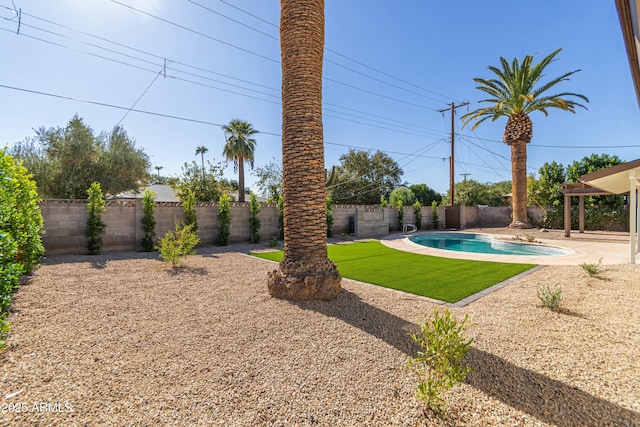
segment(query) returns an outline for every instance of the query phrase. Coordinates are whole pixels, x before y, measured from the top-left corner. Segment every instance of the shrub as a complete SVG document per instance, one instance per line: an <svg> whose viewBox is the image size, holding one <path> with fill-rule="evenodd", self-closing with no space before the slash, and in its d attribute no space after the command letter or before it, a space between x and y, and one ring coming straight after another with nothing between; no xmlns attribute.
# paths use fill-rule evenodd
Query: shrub
<svg viewBox="0 0 640 427"><path fill-rule="evenodd" d="M384 208L389 206L389 204L387 200L382 196L381 196L380 200L380 204L381 208Z"/></svg>
<svg viewBox="0 0 640 427"><path fill-rule="evenodd" d="M142 240L142 251L150 252L154 250L154 241L156 236L155 231L156 222L154 217L155 201L157 196L155 192L146 189L143 194L142 202L143 212L143 216L141 220L144 236Z"/></svg>
<svg viewBox="0 0 640 427"><path fill-rule="evenodd" d="M217 216L218 224L218 231L217 242L218 246L224 246L228 245L228 243L230 232L231 219L230 204L230 198L228 194L223 194L219 200L219 211Z"/></svg>
<svg viewBox="0 0 640 427"><path fill-rule="evenodd" d="M259 216L261 209L260 205L255 194L251 192L250 197L250 216L249 220L250 232L250 243L260 243L260 230L261 224Z"/></svg>
<svg viewBox="0 0 640 427"><path fill-rule="evenodd" d="M549 284L539 286L537 294L538 294L538 298L542 301L543 307L555 310L559 308L559 306L563 300L562 290L560 286L554 283L553 286L547 285Z"/></svg>
<svg viewBox="0 0 640 427"><path fill-rule="evenodd" d="M439 219L437 211L437 207L438 205L436 201L434 200L431 205L432 215L432 224L434 229L438 229L439 227Z"/></svg>
<svg viewBox="0 0 640 427"><path fill-rule="evenodd" d="M192 189L188 189L180 194L181 203L183 204L184 213L183 213L185 225L192 225L193 231L196 232L198 231L197 217L196 212L196 198L195 193Z"/></svg>
<svg viewBox="0 0 640 427"><path fill-rule="evenodd" d="M4 248L0 268L8 262L14 262L20 265L24 274L29 274L38 266L44 252L44 248L41 239L43 220L39 205L40 200L38 196L35 182L31 174L21 164L17 164L13 157L0 150L0 233L4 236L1 240L10 239L9 247L15 242L16 247L14 252L5 253Z"/></svg>
<svg viewBox="0 0 640 427"><path fill-rule="evenodd" d="M105 210L105 203L102 191L99 183L93 182L87 192L88 196L87 211L87 222L85 234L88 240L87 245L88 253L92 255L100 254L101 249L102 239L102 235L106 225L102 220L101 215Z"/></svg>
<svg viewBox="0 0 640 427"><path fill-rule="evenodd" d="M35 182L29 172L11 156L6 154L4 150L0 150L0 349L5 348L5 342L9 332L9 324L6 320L13 293L18 286L20 275L30 273L38 266L44 250L40 236L43 223Z"/></svg>
<svg viewBox="0 0 640 427"><path fill-rule="evenodd" d="M598 262L599 263L583 263L579 265L592 277L598 276L602 271L601 266L602 258L600 258Z"/></svg>
<svg viewBox="0 0 640 427"><path fill-rule="evenodd" d="M277 247L278 245L278 240L276 236L275 236L270 240L269 241L269 247Z"/></svg>
<svg viewBox="0 0 640 427"><path fill-rule="evenodd" d="M159 239L159 243L157 249L159 249L161 259L165 262L171 262L173 267L180 265L184 259L193 254L195 246L199 243L199 239L197 233L194 229L193 224L183 224L176 222L174 231L168 231L163 237Z"/></svg>
<svg viewBox="0 0 640 427"><path fill-rule="evenodd" d="M420 202L416 201L413 205L415 221L415 226L416 226L418 230L420 230L422 226L422 214L421 210L422 206Z"/></svg>
<svg viewBox="0 0 640 427"><path fill-rule="evenodd" d="M404 209L403 205L402 200L398 200L395 205L397 209L398 214L397 221L397 227L401 232L404 224Z"/></svg>
<svg viewBox="0 0 640 427"><path fill-rule="evenodd" d="M284 240L284 200L283 195L279 195L278 200L279 218L278 216L279 230L279 240Z"/></svg>
<svg viewBox="0 0 640 427"><path fill-rule="evenodd" d="M327 233L327 237L332 237L332 230L334 222L334 218L332 212L332 201L330 197L327 197L325 207L326 213Z"/></svg>
<svg viewBox="0 0 640 427"><path fill-rule="evenodd" d="M411 338L420 346L417 357L409 359L406 366L419 376L419 381L415 394L416 398L424 402L439 417L443 419L446 415L446 406L443 397L443 393L465 379L471 368L463 364L463 359L473 342L473 338L466 338L468 313L461 322L452 317L450 312L446 308L441 316L435 308L431 318L426 319L418 325L421 334L411 334Z"/></svg>

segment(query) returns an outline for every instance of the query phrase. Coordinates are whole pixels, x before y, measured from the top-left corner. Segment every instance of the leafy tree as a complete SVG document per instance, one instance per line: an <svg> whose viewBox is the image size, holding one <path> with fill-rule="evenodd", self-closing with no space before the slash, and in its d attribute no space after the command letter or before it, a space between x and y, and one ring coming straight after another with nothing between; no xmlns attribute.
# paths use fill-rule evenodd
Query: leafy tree
<svg viewBox="0 0 640 427"><path fill-rule="evenodd" d="M218 231L217 242L218 246L227 246L229 241L231 221L230 198L227 194L223 194L219 200L219 211L217 216L218 224Z"/></svg>
<svg viewBox="0 0 640 427"><path fill-rule="evenodd" d="M195 153L196 155L201 154L202 171L203 181L205 178L205 171L204 158L204 154L209 151L208 150L205 146L198 146L196 149Z"/></svg>
<svg viewBox="0 0 640 427"><path fill-rule="evenodd" d="M257 178L256 187L258 188L261 195L267 198L267 203L277 203L278 199L282 193L282 165L274 159L264 166L256 168L254 173Z"/></svg>
<svg viewBox="0 0 640 427"><path fill-rule="evenodd" d="M422 227L422 207L421 202L417 201L412 205L414 210L415 225L419 231Z"/></svg>
<svg viewBox="0 0 640 427"><path fill-rule="evenodd" d="M411 190L415 197L415 200L419 202L424 206L429 206L434 201L440 203L442 199L442 195L434 190L430 188L425 184L416 184L409 186L409 190Z"/></svg>
<svg viewBox="0 0 640 427"><path fill-rule="evenodd" d="M399 200L404 206L409 206L413 204L415 197L413 193L409 188L403 186L395 188L391 193L389 201L391 205L397 205Z"/></svg>
<svg viewBox="0 0 640 427"><path fill-rule="evenodd" d="M578 161L575 161L566 168L567 177L567 181L571 183L577 183L582 175L594 172L624 163L618 156L605 154L593 154ZM611 195L607 196L585 196L585 206L607 206L615 208L621 208L624 204L624 195Z"/></svg>
<svg viewBox="0 0 640 427"><path fill-rule="evenodd" d="M396 207L398 215L397 218L397 226L400 231L402 231L404 223L404 205L402 201L403 200L398 199L393 205Z"/></svg>
<svg viewBox="0 0 640 427"><path fill-rule="evenodd" d="M29 274L38 266L44 250L40 236L42 232L43 218L38 204L39 200L34 181L28 171L3 149L0 149L0 349L3 345L3 331L7 331L4 320L7 311L11 301L11 295L18 284L20 274Z"/></svg>
<svg viewBox="0 0 640 427"><path fill-rule="evenodd" d="M277 202L279 213L278 217L279 231L279 240L284 240L284 200L283 195L280 195Z"/></svg>
<svg viewBox="0 0 640 427"><path fill-rule="evenodd" d="M332 212L332 201L330 197L327 197L326 200L325 209L326 213L327 231L327 237L332 237L332 230L334 222L334 218Z"/></svg>
<svg viewBox="0 0 640 427"><path fill-rule="evenodd" d="M156 221L154 217L155 202L157 194L149 189L145 189L142 200L143 212L143 216L141 220L144 236L141 243L142 251L149 252L154 250L154 242L156 235L155 231Z"/></svg>
<svg viewBox="0 0 640 427"><path fill-rule="evenodd" d="M564 197L561 191L561 184L566 183L566 174L564 166L554 161L550 163L546 162L539 170L537 179L533 175L528 178L528 193L529 204L538 206L545 210L549 207L556 207L564 204Z"/></svg>
<svg viewBox="0 0 640 427"><path fill-rule="evenodd" d="M455 184L455 195L454 200L456 205L465 206L487 205L492 206L503 206L503 195L508 193L510 189L510 182L506 181L498 183L480 183L471 179L469 179Z"/></svg>
<svg viewBox="0 0 640 427"><path fill-rule="evenodd" d="M388 199L392 190L400 185L403 172L399 165L388 155L379 151L372 155L366 151L352 149L340 157L340 164L336 169L336 176L330 193L335 204L358 204L371 205L379 203L382 198Z"/></svg>
<svg viewBox="0 0 640 427"><path fill-rule="evenodd" d="M503 137L505 143L511 147L512 175L512 193L513 221L511 227L529 227L527 215L527 197L526 146L533 137L533 126L529 115L538 110L546 116L549 109L554 108L575 113L575 107L587 108L575 99L588 102L588 98L583 95L567 92L550 95L546 93L558 83L569 80L569 77L580 70L576 70L566 73L543 84L539 82L544 76L545 68L554 61L561 49L557 49L537 64L533 64L533 56L527 55L522 62L515 58L510 65L504 57L500 58L502 69L492 66L488 69L497 75L497 79L473 78L479 84L476 88L490 95L490 98L479 101L491 106L479 108L462 116L464 125L476 120L472 130L487 119L494 121L503 116L508 118Z"/></svg>
<svg viewBox="0 0 640 427"><path fill-rule="evenodd" d="M24 161L25 167L33 174L41 197L83 199L86 195L86 190L94 182L99 182L104 193L112 195L129 190L136 190L142 185L149 181L150 176L148 172L150 165L148 157L141 148L136 148L134 140L129 137L122 127L117 126L110 132L102 132L96 137L93 130L89 127L76 114L65 128L41 128L36 131L36 136L16 145L12 150L16 157Z"/></svg>
<svg viewBox="0 0 640 427"><path fill-rule="evenodd" d="M207 161L208 165L208 170L204 171L204 176L202 171L194 160L190 163L185 163L182 169L182 175L178 178L172 178L169 183L176 193L179 198L183 199L188 192L193 192L196 202L215 202L225 192L229 190L229 185L225 183L222 177L223 166L219 163L213 164Z"/></svg>
<svg viewBox="0 0 640 427"><path fill-rule="evenodd" d="M86 192L88 196L87 209L87 221L85 233L87 239L87 247L89 255L95 255L100 254L102 241L102 234L106 226L106 225L102 220L101 215L105 210L105 202L100 184L94 181Z"/></svg>
<svg viewBox="0 0 640 427"><path fill-rule="evenodd" d="M238 119L233 119L227 125L223 126L226 142L223 153L226 159L234 161L234 171L238 172L239 190L239 201L244 203L245 199L244 188L244 161L249 162L252 169L254 166L254 156L256 141L252 136L258 133L249 122Z"/></svg>
<svg viewBox="0 0 640 427"><path fill-rule="evenodd" d="M196 200L195 193L190 189L186 189L188 190L179 194L180 199L183 206L184 225L191 226L191 230L197 233L198 229L197 217L196 210Z"/></svg>
<svg viewBox="0 0 640 427"><path fill-rule="evenodd" d="M129 190L137 190L141 183L147 183L150 179L149 168L150 170L150 162L148 157L141 148L136 148L134 140L129 137L122 126L117 126L110 133L102 132L98 138L100 145L105 150L101 153L100 160L101 165L99 168L102 174L98 181L106 194L113 195Z"/></svg>
<svg viewBox="0 0 640 427"><path fill-rule="evenodd" d="M250 193L250 216L249 220L250 232L250 243L260 243L260 231L261 223L259 217L261 209L260 203L258 201L255 193Z"/></svg>

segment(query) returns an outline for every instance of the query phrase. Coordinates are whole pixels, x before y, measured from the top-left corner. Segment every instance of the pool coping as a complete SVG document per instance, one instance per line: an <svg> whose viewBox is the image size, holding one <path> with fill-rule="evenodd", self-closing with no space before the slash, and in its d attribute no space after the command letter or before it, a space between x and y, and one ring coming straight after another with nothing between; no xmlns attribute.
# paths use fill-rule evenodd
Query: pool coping
<svg viewBox="0 0 640 427"><path fill-rule="evenodd" d="M446 258L462 259L495 262L515 263L545 265L579 265L585 263L599 263L605 265L628 264L628 244L623 242L617 243L609 243L578 240L569 240L563 241L548 239L537 239L533 243L572 250L573 254L549 256L507 255L472 253L432 248L420 245L409 240L412 236L436 232L440 233L447 232L463 233L467 231L435 230L409 234L395 233L379 239L381 243L388 247L403 251ZM508 236L497 234L470 231L471 234L484 234L500 240L508 240Z"/></svg>

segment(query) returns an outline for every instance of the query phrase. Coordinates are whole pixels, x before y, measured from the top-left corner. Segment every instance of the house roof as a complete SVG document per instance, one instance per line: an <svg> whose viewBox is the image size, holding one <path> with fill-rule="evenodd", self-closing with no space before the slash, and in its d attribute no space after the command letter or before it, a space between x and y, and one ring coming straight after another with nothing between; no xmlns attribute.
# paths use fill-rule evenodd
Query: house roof
<svg viewBox="0 0 640 427"><path fill-rule="evenodd" d="M640 59L639 55L640 47L640 32L638 24L640 20L638 13L640 10L640 0L616 0L616 5L627 53L637 99L640 106Z"/></svg>
<svg viewBox="0 0 640 427"><path fill-rule="evenodd" d="M179 202L180 200L175 194L173 190L169 185L161 184L152 184L147 187L142 189L138 192L128 191L120 193L115 196L116 199L140 199L143 197L143 193L146 188L156 193L156 202Z"/></svg>

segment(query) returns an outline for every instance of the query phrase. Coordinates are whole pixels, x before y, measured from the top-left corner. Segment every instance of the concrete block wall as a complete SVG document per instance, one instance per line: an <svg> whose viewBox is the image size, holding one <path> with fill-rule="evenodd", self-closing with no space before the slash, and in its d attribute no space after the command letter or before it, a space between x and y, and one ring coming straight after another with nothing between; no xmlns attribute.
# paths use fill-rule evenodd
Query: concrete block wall
<svg viewBox="0 0 640 427"><path fill-rule="evenodd" d="M43 216L45 233L42 238L47 253L86 253L86 239L85 235L87 202L83 200L45 200L40 205ZM139 250L143 234L141 222L143 214L141 200L115 200L107 202L102 218L106 225L102 248L104 252ZM397 230L397 209L371 206L335 205L331 208L334 215L333 236L350 232L350 221L353 217L356 237L380 237ZM511 221L509 207L461 207L461 223L464 228L477 227L506 227ZM218 207L217 203L199 203L196 208L201 246L215 245L217 241ZM175 228L175 221L183 221L183 208L180 202L157 202L155 206L156 233L158 237ZM230 243L248 242L250 238L249 223L249 203L232 202L230 207L232 216ZM260 236L262 241L267 241L279 235L279 208L275 205L262 204L259 217L261 222ZM431 206L422 208L422 230L433 229ZM404 224L415 224L413 207L404 207ZM535 222L542 214L542 209L529 207L529 215ZM437 207L440 230L444 225L444 207Z"/></svg>
<svg viewBox="0 0 640 427"><path fill-rule="evenodd" d="M397 213L396 209L375 207L365 207L361 206L356 208L355 227L355 233L357 238L376 237L384 236L389 233L389 229L392 219L389 211L396 211L396 221L397 219Z"/></svg>

